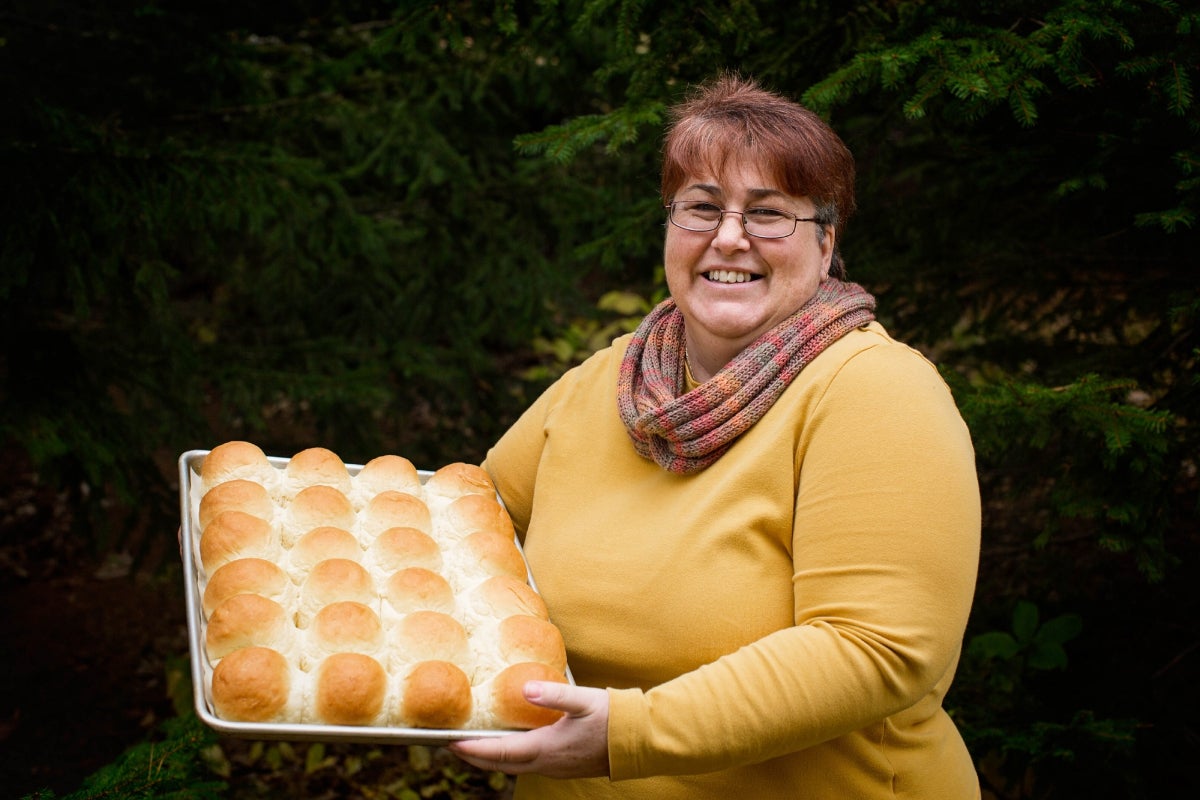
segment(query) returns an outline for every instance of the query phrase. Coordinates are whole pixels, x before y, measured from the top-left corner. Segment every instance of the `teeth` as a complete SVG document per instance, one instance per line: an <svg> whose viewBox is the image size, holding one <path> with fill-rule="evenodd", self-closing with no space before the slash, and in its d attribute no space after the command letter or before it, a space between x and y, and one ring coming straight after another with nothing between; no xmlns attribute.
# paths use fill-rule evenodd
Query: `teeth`
<svg viewBox="0 0 1200 800"><path fill-rule="evenodd" d="M711 281L722 283L740 283L752 280L752 276L746 273L742 272L726 270L714 270L707 273L706 276Z"/></svg>

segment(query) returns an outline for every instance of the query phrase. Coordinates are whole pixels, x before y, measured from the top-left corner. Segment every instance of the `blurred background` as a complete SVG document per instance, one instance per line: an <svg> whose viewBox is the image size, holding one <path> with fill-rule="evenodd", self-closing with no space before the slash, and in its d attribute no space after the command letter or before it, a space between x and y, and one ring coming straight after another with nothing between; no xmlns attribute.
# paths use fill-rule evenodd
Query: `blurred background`
<svg viewBox="0 0 1200 800"><path fill-rule="evenodd" d="M632 0L195 2L190 0L12 0L0 12L0 565L0 784L14 796L505 798L509 781L476 772L432 749L231 741L214 736L191 716L183 592L177 548L179 454L241 437L280 457L320 444L355 464L394 451L423 468L476 459L551 379L628 329L663 295L658 158L665 109L697 82L732 69L803 102L830 120L858 157L860 211L840 237L851 278L878 295L882 323L940 365L974 434L986 509L980 581L959 675L947 702L973 750L987 798L1194 798L1200 656L1197 386L1200 11L1172 0L864 0L860 3Z"/></svg>

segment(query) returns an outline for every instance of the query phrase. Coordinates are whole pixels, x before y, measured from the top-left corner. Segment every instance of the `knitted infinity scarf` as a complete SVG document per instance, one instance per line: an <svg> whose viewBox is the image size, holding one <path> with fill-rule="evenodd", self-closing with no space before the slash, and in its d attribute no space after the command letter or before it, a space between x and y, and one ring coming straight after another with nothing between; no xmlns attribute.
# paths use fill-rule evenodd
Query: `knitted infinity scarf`
<svg viewBox="0 0 1200 800"><path fill-rule="evenodd" d="M740 435L756 423L769 409L799 372L828 346L848 332L874 320L875 298L856 284L830 278L821 283L816 294L795 313L747 347L711 379L685 394L685 345L683 316L669 297L649 313L634 332L620 367L617 391L619 413L638 453L672 472L687 474L699 472L717 460Z"/></svg>

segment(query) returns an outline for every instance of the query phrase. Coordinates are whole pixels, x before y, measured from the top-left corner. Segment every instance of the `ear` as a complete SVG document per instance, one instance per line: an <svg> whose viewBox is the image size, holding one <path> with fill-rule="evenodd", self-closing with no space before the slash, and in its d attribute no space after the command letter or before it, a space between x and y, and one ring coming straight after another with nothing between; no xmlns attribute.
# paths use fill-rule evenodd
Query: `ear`
<svg viewBox="0 0 1200 800"><path fill-rule="evenodd" d="M835 227L831 225L824 225L825 236L819 237L818 241L822 252L822 281L829 278L832 265L833 255L836 248L836 240L837 232Z"/></svg>

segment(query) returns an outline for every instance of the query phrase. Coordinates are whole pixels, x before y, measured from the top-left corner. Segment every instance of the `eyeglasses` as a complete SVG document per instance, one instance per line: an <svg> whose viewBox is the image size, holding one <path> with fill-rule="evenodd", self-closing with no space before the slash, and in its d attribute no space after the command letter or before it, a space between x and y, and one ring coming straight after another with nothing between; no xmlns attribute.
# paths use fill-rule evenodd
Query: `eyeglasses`
<svg viewBox="0 0 1200 800"><path fill-rule="evenodd" d="M793 234L799 222L820 222L818 218L804 218L783 210L763 207L750 208L744 211L728 211L708 201L673 201L665 205L670 222L681 229L697 232L708 232L716 230L721 224L726 214L740 214L744 231L749 236L767 239L785 238Z"/></svg>

